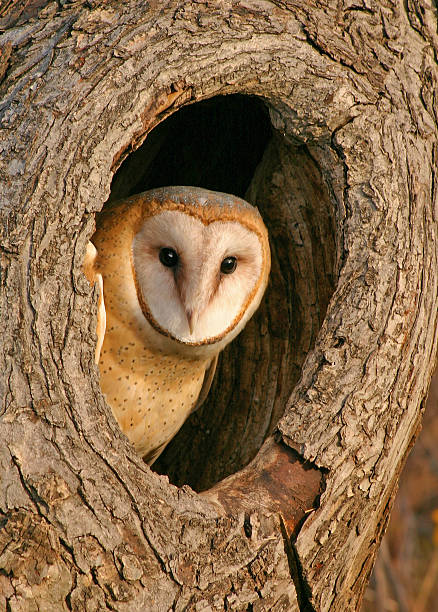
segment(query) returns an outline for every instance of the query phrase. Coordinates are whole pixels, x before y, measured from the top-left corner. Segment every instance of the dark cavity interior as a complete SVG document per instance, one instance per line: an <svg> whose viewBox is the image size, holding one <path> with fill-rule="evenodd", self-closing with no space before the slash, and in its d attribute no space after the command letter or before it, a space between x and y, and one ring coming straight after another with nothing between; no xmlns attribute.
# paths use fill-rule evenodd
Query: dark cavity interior
<svg viewBox="0 0 438 612"><path fill-rule="evenodd" d="M217 97L184 107L153 129L142 146L131 154L114 177L112 188L111 200L127 196L161 186L176 185L196 186L244 197L254 174L255 169L261 159L272 132L267 110L258 98L239 95Z"/></svg>
<svg viewBox="0 0 438 612"><path fill-rule="evenodd" d="M157 187L169 185L192 185L229 193L243 197L258 207L269 230L272 256L270 283L261 307L242 333L221 354L215 378L208 399L198 411L192 414L152 468L168 476L178 486L188 484L196 490L204 490L248 464L283 414L288 399L299 378L305 356L312 347L322 322L334 286L336 270L336 255L334 213L332 203L318 166L308 147L295 141L288 140L271 126L269 111L271 102L242 94L217 97L185 107L171 115L148 134L144 144L127 157L114 177L110 201Z"/></svg>

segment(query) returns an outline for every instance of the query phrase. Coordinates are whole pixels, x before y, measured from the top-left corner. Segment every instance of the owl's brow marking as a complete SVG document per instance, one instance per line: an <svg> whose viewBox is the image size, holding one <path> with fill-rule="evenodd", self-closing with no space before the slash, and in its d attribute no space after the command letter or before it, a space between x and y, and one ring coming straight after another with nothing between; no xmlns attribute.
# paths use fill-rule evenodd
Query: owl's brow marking
<svg viewBox="0 0 438 612"><path fill-rule="evenodd" d="M182 302L182 288L186 282L187 281L185 271L185 267L183 262L182 264L173 270L175 282L180 299Z"/></svg>
<svg viewBox="0 0 438 612"><path fill-rule="evenodd" d="M214 282L213 291L212 291L208 301L208 303L207 305L211 304L211 303L216 295L220 284L221 278L220 273L214 277Z"/></svg>
<svg viewBox="0 0 438 612"><path fill-rule="evenodd" d="M184 264L184 260L180 258L179 265L172 269L174 274L175 282L181 302L183 301L183 293L182 289L187 282L186 267ZM213 289L209 297L206 307L210 305L218 290L220 284L221 278L220 272L214 278L214 284Z"/></svg>

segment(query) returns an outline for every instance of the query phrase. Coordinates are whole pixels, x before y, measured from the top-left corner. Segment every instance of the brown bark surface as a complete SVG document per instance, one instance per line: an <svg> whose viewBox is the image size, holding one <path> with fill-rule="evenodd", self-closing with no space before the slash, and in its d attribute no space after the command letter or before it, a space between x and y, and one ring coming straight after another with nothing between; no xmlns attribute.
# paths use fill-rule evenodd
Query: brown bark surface
<svg viewBox="0 0 438 612"><path fill-rule="evenodd" d="M148 2L107 0L64 2L10 0L0 10L1 231L0 362L0 610L33 610L357 610L389 515L404 460L415 439L437 351L437 63L436 13L423 0L303 1L235 0ZM181 107L231 93L262 100L271 126L270 140L248 186L247 197L260 208L270 232L273 260L271 284L262 308L240 339L223 356L210 402L183 429L160 466L180 486L170 484L167 476L154 473L135 455L104 402L93 362L97 298L80 269L95 217L109 197L112 178L120 167L118 194L139 170L129 155L143 144L149 147L139 163L149 167L173 133L147 134Z"/></svg>

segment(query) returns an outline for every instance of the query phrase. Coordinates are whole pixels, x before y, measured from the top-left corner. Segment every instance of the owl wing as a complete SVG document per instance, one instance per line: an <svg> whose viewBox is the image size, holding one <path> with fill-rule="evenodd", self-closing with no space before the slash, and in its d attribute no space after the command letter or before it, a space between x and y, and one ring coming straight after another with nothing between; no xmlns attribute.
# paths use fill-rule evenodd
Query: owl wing
<svg viewBox="0 0 438 612"><path fill-rule="evenodd" d="M96 271L96 266L97 250L91 242L88 242L85 256L83 264L83 271L89 282L93 284L97 282L99 291L98 306L96 331L97 337L97 341L95 353L95 364L99 362L101 350L105 334L106 326L106 313L104 301L103 286L103 282L102 275Z"/></svg>
<svg viewBox="0 0 438 612"><path fill-rule="evenodd" d="M191 411L192 413L202 405L206 398L210 389L214 376L218 360L218 354L211 361L205 372L203 383L198 399ZM158 448L154 449L147 454L143 458L145 462L151 465L156 461L171 440L169 439L162 443Z"/></svg>
<svg viewBox="0 0 438 612"><path fill-rule="evenodd" d="M209 392L214 376L218 360L218 354L212 360L206 370L202 386L197 401L193 407L192 412L196 411L204 402Z"/></svg>

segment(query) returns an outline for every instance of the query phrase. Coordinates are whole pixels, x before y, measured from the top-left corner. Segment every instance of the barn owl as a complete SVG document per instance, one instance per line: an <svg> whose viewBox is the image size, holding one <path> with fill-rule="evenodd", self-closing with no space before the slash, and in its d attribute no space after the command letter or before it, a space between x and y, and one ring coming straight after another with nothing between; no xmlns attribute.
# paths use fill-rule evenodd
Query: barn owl
<svg viewBox="0 0 438 612"><path fill-rule="evenodd" d="M219 353L243 328L258 307L266 287L270 268L270 254L267 230L257 209L238 197L194 187L167 187L145 192L109 206L102 214L84 263L84 271L91 282L97 281L100 289L98 313L96 359L100 372L101 388L121 428L139 453L149 464L153 463L187 418L205 399L213 378Z"/></svg>

